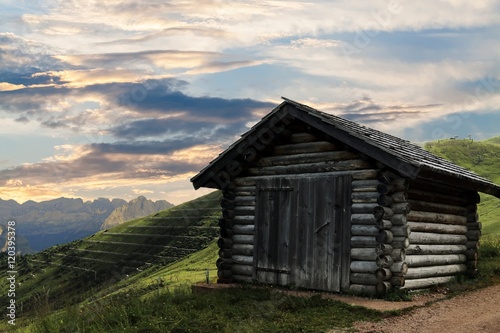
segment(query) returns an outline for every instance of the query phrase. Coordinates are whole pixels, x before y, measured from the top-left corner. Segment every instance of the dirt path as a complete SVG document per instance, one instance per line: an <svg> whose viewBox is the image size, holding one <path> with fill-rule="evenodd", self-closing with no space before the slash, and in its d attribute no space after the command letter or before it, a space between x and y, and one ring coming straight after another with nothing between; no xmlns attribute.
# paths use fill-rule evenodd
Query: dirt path
<svg viewBox="0 0 500 333"><path fill-rule="evenodd" d="M386 319L378 323L359 323L354 327L361 333L433 333L437 332L442 333L474 333L478 332L491 333L496 333L500 332L500 285L490 287L471 292L449 299L439 301L429 306L416 309L407 314L400 316Z"/></svg>

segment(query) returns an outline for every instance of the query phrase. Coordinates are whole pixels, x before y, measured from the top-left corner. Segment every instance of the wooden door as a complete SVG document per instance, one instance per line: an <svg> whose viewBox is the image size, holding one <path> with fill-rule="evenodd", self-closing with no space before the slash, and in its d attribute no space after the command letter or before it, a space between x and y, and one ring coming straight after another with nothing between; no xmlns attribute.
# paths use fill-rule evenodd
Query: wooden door
<svg viewBox="0 0 500 333"><path fill-rule="evenodd" d="M350 209L350 176L307 177L293 179L275 178L265 179L258 182L257 187L256 218L256 251L254 258L256 281L281 285L292 285L303 288L332 291L341 291L349 282Z"/></svg>

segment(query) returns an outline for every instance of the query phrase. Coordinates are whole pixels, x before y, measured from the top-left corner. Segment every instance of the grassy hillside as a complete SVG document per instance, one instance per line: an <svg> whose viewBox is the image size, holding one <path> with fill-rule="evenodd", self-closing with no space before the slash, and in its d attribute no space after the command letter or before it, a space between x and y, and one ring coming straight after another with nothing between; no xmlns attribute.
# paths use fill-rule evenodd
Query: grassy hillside
<svg viewBox="0 0 500 333"><path fill-rule="evenodd" d="M203 273L196 272L197 267L191 268L203 279L207 268L211 268L214 277L216 251L212 244L212 257L207 253L196 253L212 243L219 233L218 220L220 213L220 192L213 192L203 197L144 218L136 219L110 229L99 232L85 239L54 247L39 253L18 258L17 271L16 303L19 307L17 314L21 317L29 315L43 308L57 309L86 300L95 299L108 294L113 290L136 283L133 288L147 290L155 277L161 278L154 280L155 284L167 285L180 278L175 276L175 271L162 275L161 271L169 265L195 253L199 257L211 262L211 267L203 264ZM8 304L7 294L0 294L0 304ZM1 267L5 270L7 257L1 256ZM7 290L7 282L4 278L1 283L3 290Z"/></svg>
<svg viewBox="0 0 500 333"><path fill-rule="evenodd" d="M425 145L425 149L456 164L466 168L500 185L500 136L483 141L474 141L469 139L459 140L442 140L430 142ZM483 224L483 235L500 234L500 199L485 194L481 194L481 201L479 208L480 219Z"/></svg>

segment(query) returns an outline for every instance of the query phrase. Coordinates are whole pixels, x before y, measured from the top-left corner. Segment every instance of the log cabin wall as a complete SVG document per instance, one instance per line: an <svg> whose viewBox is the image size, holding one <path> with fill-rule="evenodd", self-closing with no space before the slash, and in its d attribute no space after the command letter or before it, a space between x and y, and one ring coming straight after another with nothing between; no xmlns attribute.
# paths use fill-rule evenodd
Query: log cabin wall
<svg viewBox="0 0 500 333"><path fill-rule="evenodd" d="M478 193L464 190L434 182L422 181L415 181L410 184L408 195L408 201L411 209L407 216L407 223L411 230L409 237L410 245L406 251L406 261L408 268L405 278L404 288L411 289L426 288L433 285L451 282L457 274L466 273L475 274L477 267L477 251L481 225L478 221L477 206L479 199Z"/></svg>
<svg viewBox="0 0 500 333"><path fill-rule="evenodd" d="M232 180L228 189L223 192L224 198L221 203L223 210L223 217L220 222L221 234L218 244L220 257L217 263L219 282L251 282L256 280L255 261L255 227L257 185L260 180L281 178L290 179L297 178L351 175L353 192L348 210L367 211L371 214L379 196L376 187L379 168L374 161L352 150L342 143L331 140L323 134L316 132L305 126L293 123L285 138L278 139L275 145L262 151L260 156L243 172ZM377 265L377 256L357 252L368 252L375 253L377 235L379 231L374 218L364 224L355 222L347 227L343 240L346 251L342 258L343 274L341 287L343 291L375 288L373 281L376 269L356 269L358 265L374 267ZM357 244L366 240L371 240L356 247L359 251L350 251L350 243Z"/></svg>

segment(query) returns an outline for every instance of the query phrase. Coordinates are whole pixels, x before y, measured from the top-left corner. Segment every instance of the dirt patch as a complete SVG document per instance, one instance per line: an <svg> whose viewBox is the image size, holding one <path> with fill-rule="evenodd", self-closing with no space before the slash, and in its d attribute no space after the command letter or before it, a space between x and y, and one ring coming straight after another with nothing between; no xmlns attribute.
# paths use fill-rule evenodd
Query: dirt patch
<svg viewBox="0 0 500 333"><path fill-rule="evenodd" d="M450 299L442 300L425 307L418 308L404 315L385 319L378 323L357 323L354 328L360 333L424 333L428 332L453 333L469 333L473 332L496 333L500 332L500 285L497 285L476 291L468 292Z"/></svg>

